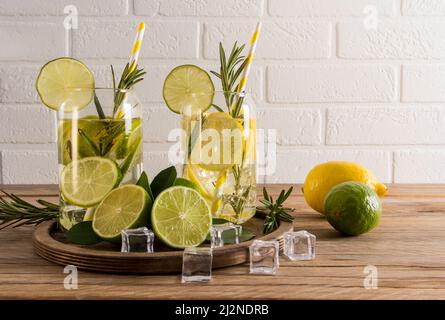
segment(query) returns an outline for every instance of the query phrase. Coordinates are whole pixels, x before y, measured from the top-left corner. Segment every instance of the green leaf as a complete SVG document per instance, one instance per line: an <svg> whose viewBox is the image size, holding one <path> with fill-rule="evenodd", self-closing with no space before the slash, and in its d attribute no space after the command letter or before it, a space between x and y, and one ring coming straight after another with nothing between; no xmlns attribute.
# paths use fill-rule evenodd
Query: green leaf
<svg viewBox="0 0 445 320"><path fill-rule="evenodd" d="M76 244L83 245L90 245L102 242L102 240L94 231L92 227L92 221L85 221L77 224L72 227L66 234L67 239L71 242Z"/></svg>
<svg viewBox="0 0 445 320"><path fill-rule="evenodd" d="M218 218L213 218L212 220L212 224L215 225L220 224L229 223L230 221L224 219Z"/></svg>
<svg viewBox="0 0 445 320"><path fill-rule="evenodd" d="M145 171L143 171L136 184L136 185L140 186L146 190L150 197L153 203L154 199L153 194L151 189L148 176Z"/></svg>
<svg viewBox="0 0 445 320"><path fill-rule="evenodd" d="M157 175L156 175L151 184L151 189L153 193L154 198L156 199L156 198L161 192L170 187L174 184L175 181L177 176L177 172L175 167L171 166L163 170Z"/></svg>
<svg viewBox="0 0 445 320"><path fill-rule="evenodd" d="M236 242L236 237L235 230L229 230L224 232L223 232L222 236L223 238L224 244L228 245L229 244L235 244ZM251 231L247 229L243 228L240 237L240 243L251 240L255 237L255 234ZM206 238L206 241L210 241L210 234L208 234ZM228 222L223 219L213 219L213 221L217 220L221 220L225 221L221 223L224 223Z"/></svg>

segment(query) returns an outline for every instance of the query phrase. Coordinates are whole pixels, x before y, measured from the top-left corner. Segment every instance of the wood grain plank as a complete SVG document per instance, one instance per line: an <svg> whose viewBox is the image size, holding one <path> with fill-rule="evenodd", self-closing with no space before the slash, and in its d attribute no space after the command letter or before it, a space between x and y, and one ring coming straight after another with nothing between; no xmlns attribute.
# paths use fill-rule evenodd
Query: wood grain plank
<svg viewBox="0 0 445 320"><path fill-rule="evenodd" d="M31 242L33 227L25 227L0 231L0 298L5 299L223 299L445 299L445 189L445 185L390 185L389 195L383 200L384 212L380 226L368 234L357 237L344 237L331 228L322 215L314 212L306 205L298 186L287 204L296 208L294 225L297 230L304 229L317 235L316 259L312 261L292 262L281 256L279 273L275 276L250 275L248 264L214 270L212 283L206 284L181 284L179 275L149 276L111 275L79 271L79 290L64 290L63 285L64 274L61 266L54 265L38 257L32 249ZM57 200L57 186L0 186L0 189L26 196L30 200L43 197ZM371 264L377 267L379 278L377 290L367 290L363 288L364 267ZM288 186L274 185L267 188L275 195Z"/></svg>

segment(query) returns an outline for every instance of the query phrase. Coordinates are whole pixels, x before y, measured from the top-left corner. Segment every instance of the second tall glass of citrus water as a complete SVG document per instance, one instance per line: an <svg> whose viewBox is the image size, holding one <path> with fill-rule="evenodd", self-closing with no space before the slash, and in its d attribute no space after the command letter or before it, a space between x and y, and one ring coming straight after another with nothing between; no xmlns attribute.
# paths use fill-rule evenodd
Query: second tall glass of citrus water
<svg viewBox="0 0 445 320"><path fill-rule="evenodd" d="M210 206L214 217L224 219L240 225L254 216L256 208L256 128L255 107L252 99L244 93L218 91L211 93L212 106L204 112L194 112L185 108L182 115L183 141L182 145L185 157L183 169L183 176L196 184L199 188L201 193L207 200ZM230 110L225 110L227 105L233 106ZM207 100L202 97L198 100ZM202 95L210 95L208 92Z"/></svg>
<svg viewBox="0 0 445 320"><path fill-rule="evenodd" d="M60 204L61 205L59 223L63 229L68 230L75 224L87 219L86 215L93 212L95 207L107 192L121 184L130 183L136 183L142 171L142 130L141 107L137 95L131 90L124 90L108 88L95 88L94 97L88 105L77 108L72 108L76 95L81 95L83 88L77 89L73 88L70 97L74 100L66 104L72 106L68 109L62 105L59 109L57 120L57 135L59 174Z"/></svg>

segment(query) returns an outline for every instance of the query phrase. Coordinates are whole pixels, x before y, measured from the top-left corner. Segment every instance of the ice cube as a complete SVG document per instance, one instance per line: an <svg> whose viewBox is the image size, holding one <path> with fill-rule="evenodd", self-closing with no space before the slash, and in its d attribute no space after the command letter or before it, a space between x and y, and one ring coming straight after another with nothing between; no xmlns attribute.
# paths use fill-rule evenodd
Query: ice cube
<svg viewBox="0 0 445 320"><path fill-rule="evenodd" d="M240 238L242 231L242 226L240 225L236 225L232 223L228 222L230 223L218 224L212 225L210 231L211 240L211 244L212 248L222 247L224 246L223 233L228 232L226 231L234 230L235 234L235 243L240 243Z"/></svg>
<svg viewBox="0 0 445 320"><path fill-rule="evenodd" d="M288 232L284 234L284 253L289 259L294 261L303 260L311 260L315 258L315 248L316 236L304 230L300 231L294 232Z"/></svg>
<svg viewBox="0 0 445 320"><path fill-rule="evenodd" d="M274 274L278 271L279 265L279 242L275 240L271 241L255 240L250 247L250 273L257 274Z"/></svg>
<svg viewBox="0 0 445 320"><path fill-rule="evenodd" d="M211 280L212 264L213 256L212 252L212 248L208 247L188 247L184 249L183 255L182 278L182 283L195 282L208 282Z"/></svg>
<svg viewBox="0 0 445 320"><path fill-rule="evenodd" d="M145 227L134 229L125 229L121 232L122 240L121 252L140 252L153 253L154 232Z"/></svg>

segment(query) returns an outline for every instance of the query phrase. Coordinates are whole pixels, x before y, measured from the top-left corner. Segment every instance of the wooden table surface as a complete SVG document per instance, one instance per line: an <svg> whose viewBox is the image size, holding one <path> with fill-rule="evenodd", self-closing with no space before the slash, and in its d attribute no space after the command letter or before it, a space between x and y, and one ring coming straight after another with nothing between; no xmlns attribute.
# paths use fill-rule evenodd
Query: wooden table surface
<svg viewBox="0 0 445 320"><path fill-rule="evenodd" d="M79 271L79 286L77 290L65 290L63 284L64 278L63 267L51 264L37 256L33 251L31 239L33 228L25 227L0 231L0 299L7 299L179 299L406 299L445 299L445 185L389 185L389 194L383 201L384 213L379 227L367 234L357 237L344 237L331 228L324 218L307 207L300 191L295 192L287 204L296 208L296 218L294 223L296 230L305 229L317 236L316 259L312 261L292 262L281 256L279 273L275 276L249 275L248 264L213 271L213 281L208 284L181 284L180 275L154 276L135 276L100 274ZM13 192L31 199L40 198L57 200L57 189L53 186L3 186L6 191ZM364 289L365 276L364 268L369 265L376 266L378 273L378 289ZM282 186L270 186L275 195Z"/></svg>

